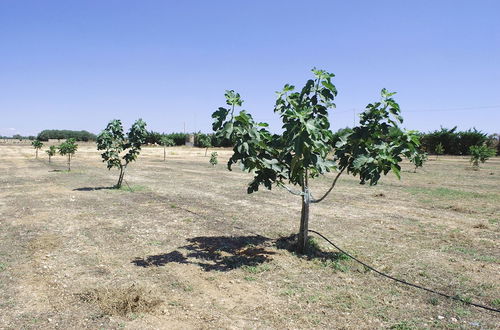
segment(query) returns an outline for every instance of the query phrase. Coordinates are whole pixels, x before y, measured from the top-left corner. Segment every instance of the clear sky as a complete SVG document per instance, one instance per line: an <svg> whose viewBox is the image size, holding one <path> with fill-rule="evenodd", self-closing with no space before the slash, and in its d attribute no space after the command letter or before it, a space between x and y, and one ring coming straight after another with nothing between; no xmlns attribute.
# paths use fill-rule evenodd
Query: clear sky
<svg viewBox="0 0 500 330"><path fill-rule="evenodd" d="M359 113L370 102L377 101L381 87L398 92L396 99L403 109L406 128L426 131L458 125L459 129L474 127L488 133L500 132L500 0L404 1L260 1L216 0L184 1L72 0L50 1L0 0L0 135L35 134L44 129L83 129L98 133L112 118L122 119L127 126L141 116L148 124L148 128L160 132L187 131L211 131L211 112L224 104L224 89L236 89L245 101L244 106L257 120L268 121L273 129L279 129L279 119L273 112L276 91L288 82L301 87L310 76L310 69L315 66L335 73L334 82L338 89L337 108L330 116L334 129L352 125L355 111Z"/></svg>

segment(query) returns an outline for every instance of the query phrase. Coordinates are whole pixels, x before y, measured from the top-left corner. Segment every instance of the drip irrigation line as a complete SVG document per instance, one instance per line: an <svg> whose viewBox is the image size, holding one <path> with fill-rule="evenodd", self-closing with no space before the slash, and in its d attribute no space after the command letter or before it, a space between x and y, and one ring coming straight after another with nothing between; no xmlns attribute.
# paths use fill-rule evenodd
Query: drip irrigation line
<svg viewBox="0 0 500 330"><path fill-rule="evenodd" d="M308 229L308 231L315 234L320 236L342 253L346 255L362 265L367 268L373 271L382 276L403 284L445 297L451 299L462 302L462 303L470 305L487 310L495 312L500 313L500 310L487 306L467 301L458 297L449 295L415 284L399 279L384 273L370 266L351 255L343 250L323 235L317 231Z"/></svg>

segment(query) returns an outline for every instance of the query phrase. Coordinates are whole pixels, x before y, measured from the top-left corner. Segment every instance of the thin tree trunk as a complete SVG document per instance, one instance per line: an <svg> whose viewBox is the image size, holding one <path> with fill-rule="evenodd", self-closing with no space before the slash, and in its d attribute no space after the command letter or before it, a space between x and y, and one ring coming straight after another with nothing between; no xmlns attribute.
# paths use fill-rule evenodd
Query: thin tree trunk
<svg viewBox="0 0 500 330"><path fill-rule="evenodd" d="M207 156L208 148L208 146L205 151L205 158Z"/></svg>
<svg viewBox="0 0 500 330"><path fill-rule="evenodd" d="M49 154L49 163L51 163L51 156Z"/></svg>
<svg viewBox="0 0 500 330"><path fill-rule="evenodd" d="M306 169L305 177L302 184L302 204L301 215L300 226L297 245L297 251L299 254L303 254L307 252L308 232L309 211L310 205L310 195L308 185L308 179L307 177L308 173Z"/></svg>
<svg viewBox="0 0 500 330"><path fill-rule="evenodd" d="M71 171L71 163L70 165L71 160L71 156L69 153L68 158L68 171Z"/></svg>
<svg viewBox="0 0 500 330"><path fill-rule="evenodd" d="M38 149L36 149L36 159L38 159Z"/></svg>
<svg viewBox="0 0 500 330"><path fill-rule="evenodd" d="M164 161L166 161L166 146L164 146Z"/></svg>
<svg viewBox="0 0 500 330"><path fill-rule="evenodd" d="M125 171L126 166L120 165L120 172L119 179L116 185L116 188L119 189L121 188Z"/></svg>

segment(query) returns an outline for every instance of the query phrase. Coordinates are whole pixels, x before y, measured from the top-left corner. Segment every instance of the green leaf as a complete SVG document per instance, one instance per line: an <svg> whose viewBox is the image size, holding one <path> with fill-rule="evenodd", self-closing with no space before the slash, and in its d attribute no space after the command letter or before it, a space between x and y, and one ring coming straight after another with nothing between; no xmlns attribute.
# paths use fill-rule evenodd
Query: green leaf
<svg viewBox="0 0 500 330"><path fill-rule="evenodd" d="M393 164L391 164L391 169L392 171L397 177L399 179L401 178L400 173L400 169L398 168L399 167Z"/></svg>

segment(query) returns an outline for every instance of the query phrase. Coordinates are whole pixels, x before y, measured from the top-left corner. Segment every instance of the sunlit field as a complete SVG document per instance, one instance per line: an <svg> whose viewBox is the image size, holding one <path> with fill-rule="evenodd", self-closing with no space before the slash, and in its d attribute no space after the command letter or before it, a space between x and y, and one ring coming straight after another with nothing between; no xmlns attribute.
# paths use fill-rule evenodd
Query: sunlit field
<svg viewBox="0 0 500 330"><path fill-rule="evenodd" d="M245 188L252 176L239 170L227 171L225 164L231 153L230 149L212 149L219 153L219 165L211 166L203 148L167 147L167 160L163 162L163 147L145 147L136 162L129 166L122 189L112 189L119 175L116 170L107 171L94 144L81 144L72 162L72 172L66 171L66 159L55 155L50 164L42 151L37 161L30 145L0 145L0 329L82 328L131 329L184 328L396 328L496 328L499 323L498 313L488 312L390 281L343 256L319 237L311 235L320 254L300 257L288 249L291 236L299 231L300 199L277 187L248 195ZM344 174L333 192L323 203L312 205L310 226L363 261L393 276L480 304L500 309L500 157L493 158L473 172L467 158L430 155L430 160L414 173L411 163L404 163L401 180L390 174L374 187L360 185L356 178ZM313 181L311 189L319 195L329 187L333 174Z"/></svg>

